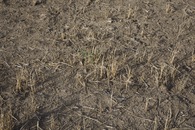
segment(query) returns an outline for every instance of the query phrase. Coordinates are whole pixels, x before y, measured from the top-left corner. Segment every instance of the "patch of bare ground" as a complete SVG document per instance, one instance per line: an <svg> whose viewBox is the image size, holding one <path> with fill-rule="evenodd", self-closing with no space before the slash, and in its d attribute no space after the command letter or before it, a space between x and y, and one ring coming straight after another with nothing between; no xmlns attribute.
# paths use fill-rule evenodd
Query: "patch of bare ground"
<svg viewBox="0 0 195 130"><path fill-rule="evenodd" d="M135 1L131 0L127 1L123 0L67 0L63 1L59 0L0 0L0 103L1 107L0 112L0 130L68 130L72 129L81 130L95 129L114 130L126 129L133 130L195 130L195 125L195 21L195 0L141 0Z"/></svg>

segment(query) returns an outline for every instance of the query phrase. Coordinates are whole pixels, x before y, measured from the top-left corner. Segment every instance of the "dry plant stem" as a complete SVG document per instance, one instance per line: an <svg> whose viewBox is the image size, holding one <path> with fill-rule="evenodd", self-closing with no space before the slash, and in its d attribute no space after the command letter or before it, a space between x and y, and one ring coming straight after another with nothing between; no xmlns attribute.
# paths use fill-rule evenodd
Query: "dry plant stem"
<svg viewBox="0 0 195 130"><path fill-rule="evenodd" d="M195 127L194 127L190 125L187 124L185 125L189 127L193 130L195 130Z"/></svg>
<svg viewBox="0 0 195 130"><path fill-rule="evenodd" d="M177 69L174 65L172 68L171 66L171 72L170 70L171 76L175 81L176 72L177 74Z"/></svg>
<svg viewBox="0 0 195 130"><path fill-rule="evenodd" d="M15 121L19 122L19 120L10 113L10 115Z"/></svg>
<svg viewBox="0 0 195 130"><path fill-rule="evenodd" d="M168 130L168 117L165 122L165 125L164 130Z"/></svg>
<svg viewBox="0 0 195 130"><path fill-rule="evenodd" d="M50 128L53 130L55 127L55 121L53 113L50 118Z"/></svg>
<svg viewBox="0 0 195 130"><path fill-rule="evenodd" d="M141 80L142 80L146 87L146 89L150 87L149 86L142 77Z"/></svg>
<svg viewBox="0 0 195 130"><path fill-rule="evenodd" d="M129 19L134 15L134 11L133 10L130 6L130 3L129 5L129 9L127 15L127 19Z"/></svg>
<svg viewBox="0 0 195 130"><path fill-rule="evenodd" d="M179 51L176 51L174 50L171 55L170 62L171 65L173 65L174 61L175 58L178 52Z"/></svg>
<svg viewBox="0 0 195 130"><path fill-rule="evenodd" d="M192 54L192 62L195 62L195 55L194 52L195 54L195 49L193 49Z"/></svg>
<svg viewBox="0 0 195 130"><path fill-rule="evenodd" d="M109 125L107 125L103 123L97 119L84 115L80 114L81 113L75 112L81 117L83 117L96 122L102 125L106 125L104 126L111 129L115 128Z"/></svg>
<svg viewBox="0 0 195 130"><path fill-rule="evenodd" d="M86 122L84 118L82 119L83 125L83 129L86 129Z"/></svg>
<svg viewBox="0 0 195 130"><path fill-rule="evenodd" d="M11 112L7 113L1 113L0 117L1 115L0 120L0 130L11 130L12 128L12 119L10 114Z"/></svg>
<svg viewBox="0 0 195 130"><path fill-rule="evenodd" d="M58 62L61 64L67 65L68 66L72 68L73 68L73 66L67 63L63 62Z"/></svg>
<svg viewBox="0 0 195 130"><path fill-rule="evenodd" d="M160 74L159 79L161 79L163 75L163 72L166 66L166 62L165 64L164 62L160 64Z"/></svg>
<svg viewBox="0 0 195 130"><path fill-rule="evenodd" d="M118 67L117 66L117 62L114 60L111 65L111 77L114 78L116 74Z"/></svg>
<svg viewBox="0 0 195 130"><path fill-rule="evenodd" d="M103 56L100 68L100 78L102 78L103 74L103 69L105 68L104 65L104 56Z"/></svg>
<svg viewBox="0 0 195 130"><path fill-rule="evenodd" d="M164 130L169 130L169 123L172 117L172 111L170 107L169 111L169 115L167 115L167 117L165 121L165 123Z"/></svg>
<svg viewBox="0 0 195 130"><path fill-rule="evenodd" d="M159 118L155 117L154 124L154 129L152 130L157 130L158 128L158 119Z"/></svg>
<svg viewBox="0 0 195 130"><path fill-rule="evenodd" d="M85 109L95 110L96 109L91 107L85 106L81 106Z"/></svg>
<svg viewBox="0 0 195 130"><path fill-rule="evenodd" d="M43 130L39 125L39 121L37 121L37 127L36 125L37 130Z"/></svg>
<svg viewBox="0 0 195 130"><path fill-rule="evenodd" d="M109 108L110 112L112 112L112 108L113 96L113 90L111 90L110 103L110 110Z"/></svg>
<svg viewBox="0 0 195 130"><path fill-rule="evenodd" d="M133 77L131 71L131 69L129 67L128 65L126 69L127 75L125 83L126 87L126 92L128 88L128 86L131 82L131 78Z"/></svg>
<svg viewBox="0 0 195 130"><path fill-rule="evenodd" d="M154 76L155 80L154 78L156 86L159 87L160 83L159 85L159 74L157 70Z"/></svg>
<svg viewBox="0 0 195 130"><path fill-rule="evenodd" d="M180 92L185 89L187 82L189 78L189 75L184 75L182 79L179 83L180 83L178 86L178 88L179 92Z"/></svg>
<svg viewBox="0 0 195 130"><path fill-rule="evenodd" d="M146 98L145 111L146 113L148 111L148 107L149 101L151 99L147 98Z"/></svg>
<svg viewBox="0 0 195 130"><path fill-rule="evenodd" d="M19 75L17 73L16 78L16 91L20 91L21 89L21 80Z"/></svg>
<svg viewBox="0 0 195 130"><path fill-rule="evenodd" d="M125 109L127 113L134 117L142 120L147 121L154 123L156 122L154 121L153 120L142 117L136 115L129 112L131 110Z"/></svg>
<svg viewBox="0 0 195 130"><path fill-rule="evenodd" d="M171 11L171 7L170 4L166 4L166 10L165 8L167 14L168 13Z"/></svg>

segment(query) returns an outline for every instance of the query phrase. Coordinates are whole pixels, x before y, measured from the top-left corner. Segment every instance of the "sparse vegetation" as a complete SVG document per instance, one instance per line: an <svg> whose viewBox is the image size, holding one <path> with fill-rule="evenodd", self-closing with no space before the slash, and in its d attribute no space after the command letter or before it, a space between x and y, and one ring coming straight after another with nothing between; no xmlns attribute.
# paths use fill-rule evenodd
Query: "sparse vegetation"
<svg viewBox="0 0 195 130"><path fill-rule="evenodd" d="M195 42L195 3L191 0L186 1L182 0L141 0L135 1L113 0L109 1L105 0L89 0L85 1L79 0L29 0L25 1L15 0L4 0L0 2L0 103L1 107L0 114L0 130L69 130L73 129L80 130L94 129L117 130L123 129L136 130L181 130L186 129L191 130L195 129Z"/></svg>

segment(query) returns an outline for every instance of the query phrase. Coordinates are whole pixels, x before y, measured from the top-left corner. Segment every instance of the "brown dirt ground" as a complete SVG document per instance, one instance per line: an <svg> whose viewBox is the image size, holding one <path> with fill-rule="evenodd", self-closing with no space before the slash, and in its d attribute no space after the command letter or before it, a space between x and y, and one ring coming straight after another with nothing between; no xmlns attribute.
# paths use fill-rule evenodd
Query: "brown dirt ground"
<svg viewBox="0 0 195 130"><path fill-rule="evenodd" d="M0 0L0 103L1 107L0 126L0 130L112 130L195 130L195 0L77 0Z"/></svg>

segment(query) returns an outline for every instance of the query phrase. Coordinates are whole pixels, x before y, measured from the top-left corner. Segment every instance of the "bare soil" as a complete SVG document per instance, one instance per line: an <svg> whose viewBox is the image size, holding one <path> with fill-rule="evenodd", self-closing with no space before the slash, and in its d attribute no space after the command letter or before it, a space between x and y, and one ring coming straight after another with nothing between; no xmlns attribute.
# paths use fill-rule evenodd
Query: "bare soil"
<svg viewBox="0 0 195 130"><path fill-rule="evenodd" d="M0 130L94 130L195 130L195 0L0 0L0 104L1 108L0 125Z"/></svg>

